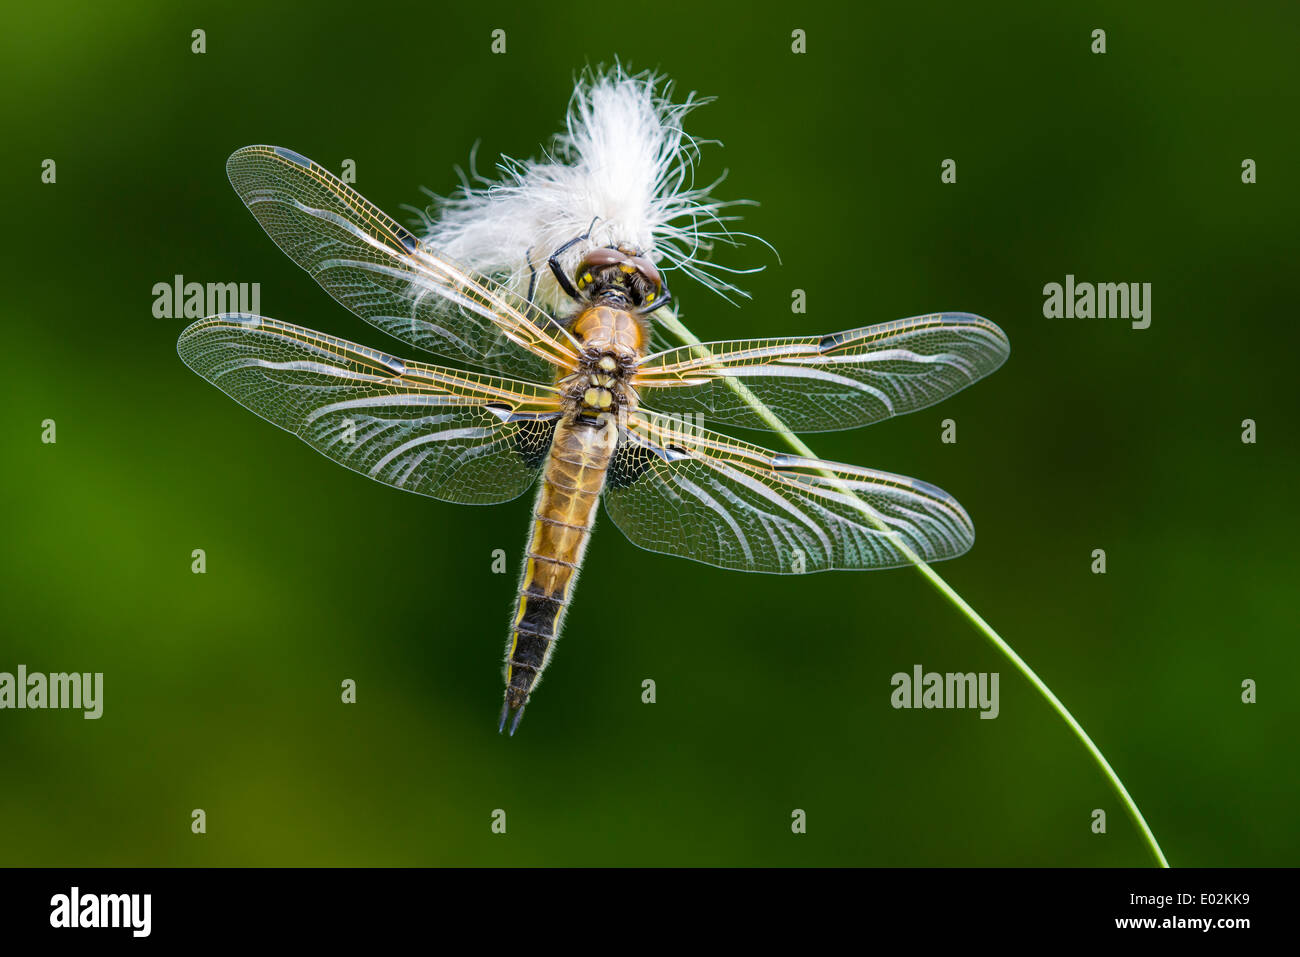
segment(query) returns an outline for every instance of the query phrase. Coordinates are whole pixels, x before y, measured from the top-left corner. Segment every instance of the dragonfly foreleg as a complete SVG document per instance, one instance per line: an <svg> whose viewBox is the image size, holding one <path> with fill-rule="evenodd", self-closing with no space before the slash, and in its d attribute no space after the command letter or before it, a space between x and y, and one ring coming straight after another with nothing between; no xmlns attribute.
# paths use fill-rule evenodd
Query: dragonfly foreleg
<svg viewBox="0 0 1300 957"><path fill-rule="evenodd" d="M548 265L564 293L572 299L580 302L584 300L570 278L563 270L559 262L559 256L578 243L589 239L596 223L600 219L597 215L590 223L586 232L566 242L552 253L548 260Z"/></svg>

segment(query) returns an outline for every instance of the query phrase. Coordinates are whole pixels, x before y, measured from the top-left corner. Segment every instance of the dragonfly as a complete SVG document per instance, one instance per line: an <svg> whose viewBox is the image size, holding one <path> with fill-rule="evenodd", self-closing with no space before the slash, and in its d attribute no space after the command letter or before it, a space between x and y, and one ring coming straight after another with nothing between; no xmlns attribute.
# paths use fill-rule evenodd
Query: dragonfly
<svg viewBox="0 0 1300 957"><path fill-rule="evenodd" d="M283 321L249 314L221 314L197 321L180 334L177 352L188 367L258 416L294 434L330 459L386 485L452 503L490 505L512 501L538 485L509 629L499 730L515 730L552 654L602 499L609 519L638 547L726 569L781 574L886 568L958 557L974 543L974 524L955 498L930 483L873 469L780 453L709 430L706 424L772 431L774 417L794 432L857 428L930 406L996 370L1010 354L1008 338L996 324L966 312L925 315L823 335L672 345L654 314L673 298L649 251L623 245L593 246L581 235L554 252L546 263L572 308L556 315L535 303L536 268L527 294L443 256L319 164L287 148L260 145L241 148L228 159L227 174L238 195L276 244L338 302L383 332L454 367L405 358ZM571 274L561 266L561 254L576 246L581 257Z"/></svg>

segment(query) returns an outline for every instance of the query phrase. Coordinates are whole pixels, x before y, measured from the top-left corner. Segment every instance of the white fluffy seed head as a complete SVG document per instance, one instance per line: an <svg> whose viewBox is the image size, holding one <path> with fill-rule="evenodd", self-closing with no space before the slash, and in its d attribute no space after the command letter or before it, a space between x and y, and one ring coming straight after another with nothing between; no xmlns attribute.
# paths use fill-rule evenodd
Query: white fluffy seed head
<svg viewBox="0 0 1300 957"><path fill-rule="evenodd" d="M527 291L531 264L538 274L537 300L555 309L564 298L545 263L554 251L595 224L589 240L573 247L561 259L570 276L585 252L594 247L624 243L634 246L661 266L690 276L723 295L746 295L721 275L752 271L730 269L705 260L716 243L735 245L748 234L734 232L726 225L740 217L725 211L747 201L718 201L711 193L722 177L704 186L694 185L694 170L701 142L683 132L682 118L705 101L692 93L674 104L672 84L651 73L630 75L619 64L608 70L588 70L577 80L565 127L540 161L504 158L496 165L501 177L497 182L475 175L450 197L437 197L425 220L426 237L432 247L478 271L505 279L520 295Z"/></svg>

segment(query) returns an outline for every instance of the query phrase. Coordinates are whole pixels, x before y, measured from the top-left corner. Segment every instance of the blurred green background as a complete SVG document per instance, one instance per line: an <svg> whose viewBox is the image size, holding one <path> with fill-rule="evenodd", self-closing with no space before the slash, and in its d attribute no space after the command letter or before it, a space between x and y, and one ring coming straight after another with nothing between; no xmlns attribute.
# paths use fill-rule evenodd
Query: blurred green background
<svg viewBox="0 0 1300 957"><path fill-rule="evenodd" d="M360 191L391 213L451 188L476 139L483 170L498 154L531 155L558 129L577 69L619 56L635 69L654 67L718 101L691 115L687 131L726 143L706 150L702 176L732 170L720 194L758 200L745 225L775 245L719 254L730 266L765 265L740 309L678 279L683 318L703 339L819 333L941 309L979 312L1008 331L1013 355L997 375L937 407L865 430L808 437L818 455L923 477L958 496L979 529L974 551L938 569L1011 642L1076 714L1126 781L1174 865L1294 865L1300 857L1295 557L1297 184L1296 5L1046 8L1036 3L864 11L858 4L444 5L363 5L326 0L308 5L29 4L10 9L0 47L5 138L4 450L1 671L104 671L105 716L88 722L75 712L0 711L0 863L28 865L430 864L1146 865L1150 855L1091 759L1045 702L913 570L778 578L729 573L638 550L602 519L555 662L514 740L496 735L502 651L531 499L489 509L446 505L366 481L242 409L181 365L173 344L187 320L152 317L154 282L260 282L263 313L409 355L334 302L270 242L226 183L224 159L246 143L283 144L335 169L354 158ZM1001 715L891 709L890 676L919 662L928 670L1001 672ZM1078 279L1153 283L1153 324L1043 318L1042 286ZM808 315L791 315L791 289L808 291ZM190 834L190 809L206 809L208 834ZM940 444L940 420L958 421L958 444ZM508 575L490 573L494 548L511 555ZM358 704L339 703L342 679L357 680ZM1090 574L1092 549L1107 550L1109 573ZM1258 445L1240 442L1242 419L1258 421ZM1108 811L1108 834L1090 832L1092 808ZM1107 54L1089 53L1093 28L1107 30ZM1244 678L1259 682L1259 703L1240 703ZM957 159L957 184L939 183L943 159ZM206 549L207 575L190 573L192 549ZM808 812L807 835L791 834L792 809ZM807 54L790 53L792 29L807 30ZM57 160L57 184L40 183L42 159ZM494 28L507 30L507 54L489 53ZM40 443L42 420L57 421L57 445ZM657 681L658 703L641 704L642 679ZM1245 157L1258 162L1258 184L1240 182ZM190 53L192 29L206 30L207 54ZM490 833L495 808L507 810L508 834Z"/></svg>

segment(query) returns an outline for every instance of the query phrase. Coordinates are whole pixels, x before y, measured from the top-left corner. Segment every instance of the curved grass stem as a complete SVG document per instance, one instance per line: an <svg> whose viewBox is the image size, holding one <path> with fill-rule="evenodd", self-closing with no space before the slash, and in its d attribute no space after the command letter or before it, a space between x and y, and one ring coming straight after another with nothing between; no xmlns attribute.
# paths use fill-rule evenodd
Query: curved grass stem
<svg viewBox="0 0 1300 957"><path fill-rule="evenodd" d="M1143 836L1158 865L1167 868L1169 864L1158 842L1133 798L1102 752L1068 709L1033 670L990 625L940 576L899 538L893 537L894 543L917 570L945 597L1010 661L1061 717L1091 755L1109 781ZM798 454L810 459L817 459L815 453L797 436L741 382L733 377L724 377L724 381ZM679 321L674 313L663 310L658 320L683 343L694 347L698 356L706 359L710 354L697 337ZM862 514L883 533L888 531L882 520L831 472L822 470L820 474L838 485L841 491L858 503Z"/></svg>

